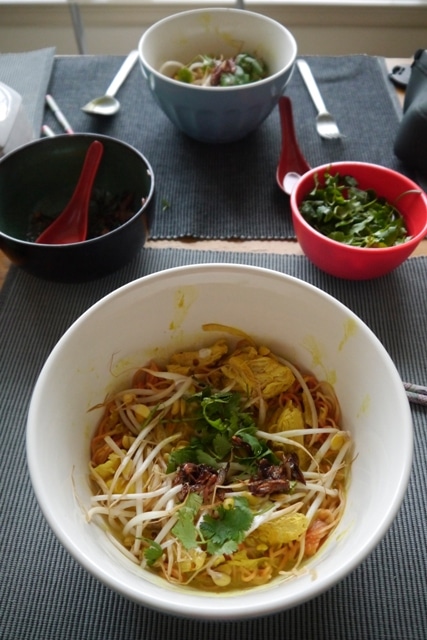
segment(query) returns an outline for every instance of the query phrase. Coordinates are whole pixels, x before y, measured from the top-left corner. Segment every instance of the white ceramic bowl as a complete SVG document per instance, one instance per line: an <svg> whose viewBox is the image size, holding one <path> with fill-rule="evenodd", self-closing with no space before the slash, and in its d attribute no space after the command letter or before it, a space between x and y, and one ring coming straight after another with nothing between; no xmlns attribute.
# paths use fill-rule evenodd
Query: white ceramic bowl
<svg viewBox="0 0 427 640"><path fill-rule="evenodd" d="M322 291L298 279L272 271L249 266L210 264L175 268L150 275L122 287L95 304L72 325L52 351L37 381L29 412L27 432L28 463L35 492L47 520L62 544L87 570L108 586L140 604L173 614L196 618L224 620L261 616L289 608L313 598L344 578L371 552L390 527L406 491L412 460L412 424L409 406L399 375L389 355L368 327L346 307ZM211 339L201 332L201 323L216 322L238 327L323 379L333 380L343 413L343 427L350 430L355 442L355 456L345 512L338 527L322 550L309 562L310 572L283 583L229 595L209 595L189 589L172 587L141 569L119 553L98 525L86 521L83 507L89 505L91 492L88 481L89 442L99 415L86 410L103 400L108 390L130 377L130 368L139 366L153 357Z"/></svg>
<svg viewBox="0 0 427 640"><path fill-rule="evenodd" d="M292 73L297 52L297 46L293 35L281 24L261 14L233 9L216 8L187 11L170 16L154 24L142 36L139 43L139 54L141 70L153 95L164 112L176 126L191 137L203 142L222 143L238 140L255 130L270 113L283 93ZM241 51L261 56L268 65L270 76L253 84L230 87L203 87L179 82L160 73L160 68L166 61L175 60L188 64L198 54L234 56Z"/></svg>

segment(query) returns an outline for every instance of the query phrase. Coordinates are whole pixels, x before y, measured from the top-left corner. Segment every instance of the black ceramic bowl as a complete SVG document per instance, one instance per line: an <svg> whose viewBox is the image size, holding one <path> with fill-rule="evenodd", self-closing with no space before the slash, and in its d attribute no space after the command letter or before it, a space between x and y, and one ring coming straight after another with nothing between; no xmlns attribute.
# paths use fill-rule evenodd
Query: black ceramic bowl
<svg viewBox="0 0 427 640"><path fill-rule="evenodd" d="M51 280L66 282L76 282L97 278L119 269L135 257L145 242L146 217L153 206L154 178L150 164L141 153L126 143L110 137L96 134L73 134L40 139L23 146L0 159L0 247L11 261L36 276ZM78 180L86 152L91 142L96 139L104 144L104 151L94 184L93 193L99 199L95 204L98 216L103 207L111 213L113 200L121 202L128 196L126 221L101 235L79 243L58 245L39 244L35 242L35 221L38 214L46 215L60 212L70 199Z"/></svg>

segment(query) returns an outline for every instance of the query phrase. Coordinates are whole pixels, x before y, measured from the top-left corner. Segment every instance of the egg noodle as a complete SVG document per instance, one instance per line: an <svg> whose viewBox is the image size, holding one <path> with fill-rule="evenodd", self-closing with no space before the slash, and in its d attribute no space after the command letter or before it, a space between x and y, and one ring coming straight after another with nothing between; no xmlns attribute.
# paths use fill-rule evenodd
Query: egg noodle
<svg viewBox="0 0 427 640"><path fill-rule="evenodd" d="M104 517L108 537L132 561L174 583L217 592L266 584L276 577L290 578L303 568L305 560L313 556L327 539L342 516L351 461L351 436L340 427L340 407L332 387L301 371L293 364L237 329L216 324L202 325L205 331L219 331L226 335L208 347L175 353L163 367L153 361L135 372L129 388L112 394L99 406L105 409L91 442L90 476L95 490L87 518Z"/></svg>

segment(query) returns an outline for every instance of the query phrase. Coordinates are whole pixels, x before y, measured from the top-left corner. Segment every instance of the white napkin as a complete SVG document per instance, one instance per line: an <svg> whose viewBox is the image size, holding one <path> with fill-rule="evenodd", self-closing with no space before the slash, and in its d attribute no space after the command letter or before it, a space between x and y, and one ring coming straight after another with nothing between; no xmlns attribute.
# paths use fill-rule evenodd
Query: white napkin
<svg viewBox="0 0 427 640"><path fill-rule="evenodd" d="M0 157L21 146L29 142L35 138L34 130L28 118L23 105L22 97L8 85L0 81Z"/></svg>

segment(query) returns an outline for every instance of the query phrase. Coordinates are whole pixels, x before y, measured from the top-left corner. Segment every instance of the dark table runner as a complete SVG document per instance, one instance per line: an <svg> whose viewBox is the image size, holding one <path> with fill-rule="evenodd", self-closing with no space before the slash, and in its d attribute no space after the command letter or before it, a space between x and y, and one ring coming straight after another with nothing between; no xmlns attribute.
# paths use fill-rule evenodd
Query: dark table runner
<svg viewBox="0 0 427 640"><path fill-rule="evenodd" d="M44 361L61 335L80 314L101 297L123 284L148 273L183 264L220 261L252 264L273 269L299 277L332 294L356 312L374 331L388 350L403 378L416 383L426 383L427 305L427 258L413 258L389 276L369 282L346 282L324 275L301 256L145 249L128 267L106 278L81 285L65 285L38 280L12 266L0 296L0 458L0 640L201 640L262 640L273 637L303 640L425 640L427 625L427 599L425 594L427 570L427 474L427 407L412 405L415 434L415 457L409 488L396 520L379 546L351 575L327 592L306 604L278 614L249 621L217 623L174 618L139 606L108 589L84 571L60 545L48 527L35 501L26 468L25 441L26 416L31 393Z"/></svg>
<svg viewBox="0 0 427 640"><path fill-rule="evenodd" d="M79 109L91 98L103 94L124 58L115 56L74 56L56 58L49 88L76 131L108 134L132 144L144 154L151 163L155 174L157 198L155 215L150 234L152 239L168 239L188 236L195 238L287 239L295 237L290 214L289 197L281 192L275 181L275 173L280 150L281 136L277 107L258 130L243 140L232 144L212 145L195 142L178 131L155 104L137 64L118 94L122 107L118 114L111 118L89 116ZM400 111L393 87L387 77L383 59L362 55L336 57L312 57L308 59L328 107L336 117L345 138L338 140L322 140L315 131L315 108L296 68L286 92L292 100L296 129L301 148L311 166L348 159L378 163L408 173L393 154L393 145L400 118ZM51 114L46 111L46 120L57 133L63 133Z"/></svg>

